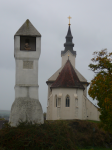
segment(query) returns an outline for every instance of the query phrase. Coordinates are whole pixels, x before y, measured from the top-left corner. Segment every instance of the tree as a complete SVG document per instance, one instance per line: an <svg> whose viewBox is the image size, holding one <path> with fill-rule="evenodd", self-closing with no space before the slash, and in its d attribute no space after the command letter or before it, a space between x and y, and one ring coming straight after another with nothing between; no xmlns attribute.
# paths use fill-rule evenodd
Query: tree
<svg viewBox="0 0 112 150"><path fill-rule="evenodd" d="M101 114L100 117L102 127L108 131L112 132L112 53L108 53L107 50L108 49L103 49L103 50L96 52L93 53L94 57L90 60L94 63L89 64L89 68L95 73L95 77L91 80L90 87L88 93L92 98L97 100L98 102L99 110Z"/></svg>

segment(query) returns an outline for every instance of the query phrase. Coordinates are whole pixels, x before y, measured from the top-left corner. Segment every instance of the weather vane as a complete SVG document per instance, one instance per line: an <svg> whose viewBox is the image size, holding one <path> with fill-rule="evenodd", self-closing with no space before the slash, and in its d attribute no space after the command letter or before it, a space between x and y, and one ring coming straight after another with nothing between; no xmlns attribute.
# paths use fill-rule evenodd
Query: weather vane
<svg viewBox="0 0 112 150"><path fill-rule="evenodd" d="M69 24L67 25L71 25L70 22L71 17L69 15L68 20L69 18Z"/></svg>

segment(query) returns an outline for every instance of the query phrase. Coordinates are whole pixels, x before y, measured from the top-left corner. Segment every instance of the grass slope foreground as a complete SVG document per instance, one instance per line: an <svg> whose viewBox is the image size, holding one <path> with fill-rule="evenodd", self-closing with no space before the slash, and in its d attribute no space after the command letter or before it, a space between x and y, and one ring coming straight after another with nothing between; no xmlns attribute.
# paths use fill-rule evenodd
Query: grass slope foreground
<svg viewBox="0 0 112 150"><path fill-rule="evenodd" d="M45 121L45 123L40 125L21 121L17 127L12 127L8 124L5 125L4 128L0 130L0 145L1 149L0 150L72 150L88 148L94 147L107 148L112 148L112 135L99 128L99 123L97 122L93 122L78 120L74 120L64 121L58 120L60 121Z"/></svg>

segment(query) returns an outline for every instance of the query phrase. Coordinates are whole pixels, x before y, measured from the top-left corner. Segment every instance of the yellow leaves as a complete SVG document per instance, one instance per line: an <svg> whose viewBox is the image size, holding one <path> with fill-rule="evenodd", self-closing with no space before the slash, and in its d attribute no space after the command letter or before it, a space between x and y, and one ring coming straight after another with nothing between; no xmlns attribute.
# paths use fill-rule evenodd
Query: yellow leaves
<svg viewBox="0 0 112 150"><path fill-rule="evenodd" d="M112 51L110 54L109 52L109 56L111 56L112 55Z"/></svg>
<svg viewBox="0 0 112 150"><path fill-rule="evenodd" d="M96 51L92 53L94 54L93 55L97 54L99 52Z"/></svg>
<svg viewBox="0 0 112 150"><path fill-rule="evenodd" d="M105 73L106 68L108 72L111 66L112 69L112 61L111 57L112 59L111 55L112 57L112 53L108 53L107 50L108 49L104 49L100 51L95 51L93 54L94 56L91 60L94 64L91 63L89 66L90 67L92 71L96 73L97 72L104 71Z"/></svg>
<svg viewBox="0 0 112 150"><path fill-rule="evenodd" d="M94 61L95 59L96 58L92 58L91 61Z"/></svg>
<svg viewBox="0 0 112 150"><path fill-rule="evenodd" d="M95 56L90 60L94 63L92 65L92 63L88 66L90 67L92 71L96 73L96 75L91 82L90 87L88 93L93 99L97 99L99 103L98 104L99 107L104 111L112 112L112 93L111 95L112 91L112 74L111 72L110 74L110 69L112 73L112 58L111 60L110 58L112 55L112 53L108 53L107 50L108 49L103 49L105 50L102 50L98 52L95 51L93 54Z"/></svg>
<svg viewBox="0 0 112 150"><path fill-rule="evenodd" d="M111 98L105 98L103 103L102 106L107 112L112 113L112 102Z"/></svg>

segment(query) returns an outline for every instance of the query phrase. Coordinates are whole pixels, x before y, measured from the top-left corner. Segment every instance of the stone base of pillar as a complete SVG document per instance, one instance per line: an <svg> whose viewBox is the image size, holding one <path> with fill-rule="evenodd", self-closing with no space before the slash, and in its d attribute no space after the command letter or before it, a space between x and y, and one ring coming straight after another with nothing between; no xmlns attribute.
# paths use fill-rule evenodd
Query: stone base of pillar
<svg viewBox="0 0 112 150"><path fill-rule="evenodd" d="M39 100L26 97L18 97L20 98L16 98L12 105L10 115L9 122L12 124L10 125L16 127L18 124L20 120L24 121L28 120L26 121L34 123L42 124L44 123L43 112L42 107L39 101Z"/></svg>

